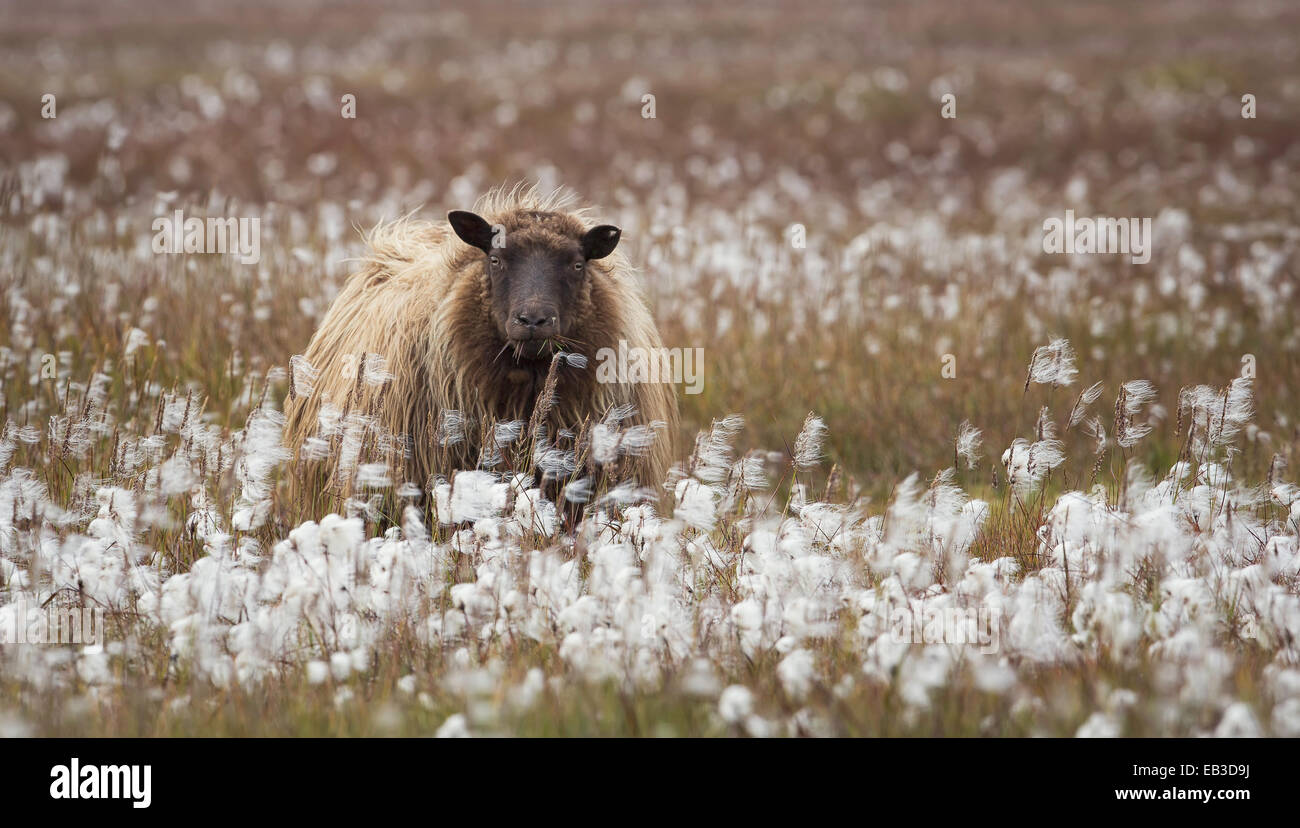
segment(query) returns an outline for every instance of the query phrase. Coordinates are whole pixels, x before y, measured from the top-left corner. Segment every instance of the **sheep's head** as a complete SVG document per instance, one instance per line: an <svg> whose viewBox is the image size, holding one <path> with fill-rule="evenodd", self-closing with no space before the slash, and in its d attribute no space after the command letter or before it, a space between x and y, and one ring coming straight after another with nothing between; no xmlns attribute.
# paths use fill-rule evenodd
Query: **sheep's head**
<svg viewBox="0 0 1300 828"><path fill-rule="evenodd" d="M613 225L600 225L584 232L568 232L563 229L571 225L550 214L538 214L532 217L536 227L527 226L508 232L502 226L495 229L481 216L467 211L451 211L447 217L458 238L484 252L491 300L491 313L503 343L515 345L517 354L530 357L542 355L556 340L561 344L572 331L573 313L590 279L588 262L609 256L617 245L622 231Z"/></svg>

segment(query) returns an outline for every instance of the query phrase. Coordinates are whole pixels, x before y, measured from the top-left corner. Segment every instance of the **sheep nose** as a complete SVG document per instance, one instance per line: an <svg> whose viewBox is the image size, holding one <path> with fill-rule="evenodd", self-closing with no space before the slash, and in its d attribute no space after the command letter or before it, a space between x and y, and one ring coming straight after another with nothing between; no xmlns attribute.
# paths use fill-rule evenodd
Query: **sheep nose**
<svg viewBox="0 0 1300 828"><path fill-rule="evenodd" d="M527 327L539 327L551 321L554 317L545 314L531 313L524 313L516 316L516 322L521 325Z"/></svg>
<svg viewBox="0 0 1300 828"><path fill-rule="evenodd" d="M513 321L522 335L528 338L549 338L557 333L557 315L552 309L525 308L514 312Z"/></svg>

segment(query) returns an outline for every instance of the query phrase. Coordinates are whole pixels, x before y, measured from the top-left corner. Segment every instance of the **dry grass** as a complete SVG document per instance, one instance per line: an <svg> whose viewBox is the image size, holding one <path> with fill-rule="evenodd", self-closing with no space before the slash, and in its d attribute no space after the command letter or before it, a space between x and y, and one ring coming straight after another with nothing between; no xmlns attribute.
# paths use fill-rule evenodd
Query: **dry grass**
<svg viewBox="0 0 1300 828"><path fill-rule="evenodd" d="M705 349L704 393L682 396L681 458L699 431L731 411L746 415L736 453L784 448L782 460L761 457L774 485L739 499L709 536L726 555L743 558L755 508L785 515L796 479L827 501L881 517L904 477L954 466L953 437L965 419L983 430L986 456L972 468L958 459L953 482L990 509L969 551L976 560L1014 559L1023 575L1051 565L1038 536L1059 494L1101 486L1108 504L1124 504L1132 467L1219 460L1250 486L1281 483L1300 462L1300 348L1296 288L1300 104L1291 9L1102 3L810 4L631 6L614 27L586 4L522 4L493 17L400 3L259 8L254 28L243 11L135 4L109 21L97 4L18 3L0 13L0 194L0 419L17 437L0 479L27 468L50 508L29 518L11 501L12 561L49 531L60 537L87 531L101 486L130 491L151 507L134 540L165 574L185 572L209 551L186 525L203 490L226 527L236 521L251 423L288 394L288 357L301 352L360 249L356 228L418 208L435 217L510 179L567 185L599 204L641 270L667 345ZM280 664L259 686L218 689L173 660L166 635L123 605L110 613L110 639L133 642L112 664L112 681L0 679L0 724L44 734L167 735L430 733L461 713L475 733L680 735L765 731L719 719L717 694L692 694L688 661L665 659L653 690L610 679L542 685L536 703L513 707L508 694L538 668L548 681L572 669L557 646L506 637L442 647L399 625L350 677L310 684L302 661ZM1008 735L1075 732L1122 687L1140 698L1119 716L1129 735L1206 732L1218 725L1224 704L1179 707L1173 720L1162 718L1168 681L1148 655L1021 669L1017 693L982 692L965 679L934 689L928 710L900 700L897 686L865 683L851 625L807 643L817 662L815 689L795 699L776 674L777 650L713 663L718 684L748 686L773 733ZM1042 254L1041 221L1070 207L1080 214L1155 217L1153 262ZM1222 388L1241 373L1243 354L1253 357L1255 418L1225 456L1194 456L1177 391L1203 382ZM247 267L225 256L151 254L151 220L176 208L190 215L261 216L262 262ZM402 498L387 493L371 505L325 490L287 503L283 476L312 470L275 468L267 520L232 536L266 554L304 520L334 511L362 516L368 536L402 521ZM1105 383L1094 413L1114 437L1111 411L1122 382L1148 378L1160 394L1141 414L1154 431L1131 449L1096 452L1083 426L1066 427L1079 388ZM1044 405L1061 431L1065 461L1038 486L1015 494L998 459L1016 437L1032 438ZM1229 632L1231 697L1268 710L1270 654ZM1082 385L1024 387L1029 355L1055 335L1077 350ZM827 423L826 463L796 474L788 455L810 409ZM439 617L456 608L449 588L475 579L480 553L457 551L424 610ZM744 598L738 572L712 570L699 586L730 606ZM158 497L161 462L186 460L184 490ZM427 498L420 508L435 544L455 540ZM521 556L556 543L536 533L519 538ZM957 94L958 118L939 118L939 93ZM43 93L58 94L58 118L38 117ZM1243 93L1258 97L1259 119L1238 117ZM338 117L341 94L357 95L357 119ZM1261 503L1261 523L1285 521L1285 509ZM532 450L520 443L506 467L526 468ZM657 118L641 118L642 93L656 95ZM807 248L790 245L793 224L807 229ZM861 564L855 577L878 584L880 574ZM582 538L565 554L586 562ZM1067 627L1079 596L1064 596Z"/></svg>

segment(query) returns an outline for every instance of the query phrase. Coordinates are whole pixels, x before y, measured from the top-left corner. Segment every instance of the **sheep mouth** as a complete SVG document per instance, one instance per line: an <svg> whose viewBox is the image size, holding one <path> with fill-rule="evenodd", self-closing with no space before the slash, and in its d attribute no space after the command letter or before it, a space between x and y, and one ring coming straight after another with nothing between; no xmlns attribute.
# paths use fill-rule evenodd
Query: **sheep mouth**
<svg viewBox="0 0 1300 828"><path fill-rule="evenodd" d="M515 362L532 362L548 359L555 353L564 349L554 337L513 337L506 340L498 354L498 358L507 355Z"/></svg>

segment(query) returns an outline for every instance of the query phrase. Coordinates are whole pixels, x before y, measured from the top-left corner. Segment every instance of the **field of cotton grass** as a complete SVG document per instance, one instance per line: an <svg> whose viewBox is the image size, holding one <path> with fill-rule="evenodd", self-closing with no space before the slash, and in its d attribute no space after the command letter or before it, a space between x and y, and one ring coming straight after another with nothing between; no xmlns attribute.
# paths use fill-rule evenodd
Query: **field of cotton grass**
<svg viewBox="0 0 1300 828"><path fill-rule="evenodd" d="M1278 4L1041 7L1035 3L863 7L821 1L794 5L631 6L614 31L589 4L520 5L498 19L395 2L359 6L276 3L249 29L235 12L139 3L108 17L96 4L9 4L0 15L0 636L56 607L102 610L104 647L0 644L0 735L1300 736L1300 296L1300 106L1294 9ZM569 187L620 227L669 346L704 348L703 394L681 396L680 461L661 490L601 489L589 469L643 441L610 416L575 451L538 443L525 423L498 423L478 465L421 486L401 478L388 436L365 411L331 411L314 450L344 457L346 485L326 491L281 445L285 397L314 390L302 351L363 245L358 230L414 210L438 217L502 181ZM1079 214L1152 217L1153 258L1042 253L1042 221L1071 208ZM152 252L153 219L174 212L261 219L261 261ZM900 641L902 618L974 618L975 642L953 625ZM552 502L524 472L537 462L576 477ZM357 381L383 387L387 366L370 358ZM957 94L957 118L938 117L943 93ZM357 119L339 117L342 94L357 95ZM1240 118L1245 92L1258 97L1259 118ZM58 97L57 118L40 117L45 92ZM645 93L656 95L656 118L641 117ZM450 417L441 439L462 439Z"/></svg>

